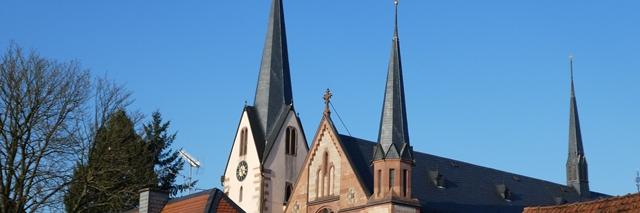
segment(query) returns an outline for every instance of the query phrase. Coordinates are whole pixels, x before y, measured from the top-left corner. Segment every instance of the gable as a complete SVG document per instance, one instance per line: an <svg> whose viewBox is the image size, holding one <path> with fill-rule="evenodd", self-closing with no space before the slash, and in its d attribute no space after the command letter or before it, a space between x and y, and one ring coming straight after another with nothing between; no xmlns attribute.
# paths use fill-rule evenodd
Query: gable
<svg viewBox="0 0 640 213"><path fill-rule="evenodd" d="M262 196L259 190L262 178L262 163L260 157L262 140L255 137L260 137L259 128L256 128L256 123L252 108L247 105L243 111L227 162L222 180L223 189L227 196L244 209L248 211L258 208ZM244 138L245 143L242 142Z"/></svg>
<svg viewBox="0 0 640 213"><path fill-rule="evenodd" d="M286 208L285 212L307 212L308 208L317 208L317 203L329 198L341 196L346 199L337 200L331 205L337 205L341 208L347 208L366 204L368 198L368 194L355 171L349 158L345 153L344 148L341 144L340 138L335 129L330 119L324 118L322 119L314 137L309 153L306 157L303 168L294 186L294 190ZM326 179L318 178L318 173L323 174L327 173ZM317 182L325 181L323 186ZM323 167L326 168L323 172Z"/></svg>
<svg viewBox="0 0 640 213"><path fill-rule="evenodd" d="M247 132L247 154L258 159L258 163L264 149L264 144L259 141L264 141L260 129L256 126L258 125L257 118L255 114L255 110L250 106L245 106L242 112L240 120L233 140L232 147L229 153L227 164L223 173L227 175L230 164L231 163L239 161L236 156L239 156L240 148L241 131L246 128Z"/></svg>
<svg viewBox="0 0 640 213"><path fill-rule="evenodd" d="M285 110L276 123L278 128L274 128L270 133L266 140L266 144L261 158L263 163L273 160L278 151L277 149L283 147L280 143L284 142L285 133L286 129L290 126L296 129L299 134L298 137L302 140L299 140L298 147L304 148L305 152L304 155L308 151L309 147L306 142L306 138L302 126L302 124L293 108L288 107L286 112Z"/></svg>

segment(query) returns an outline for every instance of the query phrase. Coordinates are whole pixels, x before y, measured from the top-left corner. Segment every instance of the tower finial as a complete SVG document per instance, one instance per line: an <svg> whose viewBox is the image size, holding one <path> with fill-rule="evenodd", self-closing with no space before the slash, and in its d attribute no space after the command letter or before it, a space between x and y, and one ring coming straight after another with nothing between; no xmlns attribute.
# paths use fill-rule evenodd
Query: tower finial
<svg viewBox="0 0 640 213"><path fill-rule="evenodd" d="M574 84L573 64L573 62L574 57L573 53L569 53L569 60L570 70L569 68L570 74L570 89L571 97L575 97Z"/></svg>
<svg viewBox="0 0 640 213"><path fill-rule="evenodd" d="M394 0L394 6L395 10L394 17L394 39L397 39L398 35L398 6L399 2L398 0Z"/></svg>
<svg viewBox="0 0 640 213"><path fill-rule="evenodd" d="M325 107L324 114L327 116L331 115L330 114L330 100L332 96L332 94L329 88L327 88L323 97L323 98L325 102Z"/></svg>
<svg viewBox="0 0 640 213"><path fill-rule="evenodd" d="M574 56L573 53L571 53L569 54L570 66L570 74L571 80L573 83L573 60Z"/></svg>

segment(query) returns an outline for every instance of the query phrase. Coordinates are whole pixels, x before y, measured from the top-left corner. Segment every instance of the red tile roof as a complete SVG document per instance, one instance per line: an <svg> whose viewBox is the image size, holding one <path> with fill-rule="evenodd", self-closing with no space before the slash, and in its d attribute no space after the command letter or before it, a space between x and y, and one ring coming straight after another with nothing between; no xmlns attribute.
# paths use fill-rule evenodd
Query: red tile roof
<svg viewBox="0 0 640 213"><path fill-rule="evenodd" d="M636 193L623 196L613 197L595 200L591 201L567 204L551 206L533 207L528 207L524 209L523 213L562 213L585 212L619 212L640 213L640 193Z"/></svg>
<svg viewBox="0 0 640 213"><path fill-rule="evenodd" d="M192 194L182 197L169 200L160 213L207 213L211 212L222 213L245 213L242 209L229 198L220 190L216 188ZM138 213L138 208L127 211L125 213Z"/></svg>
<svg viewBox="0 0 640 213"><path fill-rule="evenodd" d="M178 201L174 202L170 202L165 205L161 212L164 213L168 213L197 212L205 212L209 198L211 193L203 193L196 196L190 197L187 199L182 199Z"/></svg>

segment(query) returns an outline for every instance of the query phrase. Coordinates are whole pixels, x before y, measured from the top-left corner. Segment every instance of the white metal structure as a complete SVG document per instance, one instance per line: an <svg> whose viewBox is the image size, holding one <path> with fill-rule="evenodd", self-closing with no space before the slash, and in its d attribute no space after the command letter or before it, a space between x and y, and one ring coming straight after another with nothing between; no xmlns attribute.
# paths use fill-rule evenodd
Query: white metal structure
<svg viewBox="0 0 640 213"><path fill-rule="evenodd" d="M181 149L180 151L179 149L179 153L182 158L190 164L190 169L189 173L188 182L190 184L193 182L192 177L192 171L194 167L197 168L198 168L202 165L201 164L200 162L185 151ZM193 192L192 191L192 186L189 186L189 193Z"/></svg>

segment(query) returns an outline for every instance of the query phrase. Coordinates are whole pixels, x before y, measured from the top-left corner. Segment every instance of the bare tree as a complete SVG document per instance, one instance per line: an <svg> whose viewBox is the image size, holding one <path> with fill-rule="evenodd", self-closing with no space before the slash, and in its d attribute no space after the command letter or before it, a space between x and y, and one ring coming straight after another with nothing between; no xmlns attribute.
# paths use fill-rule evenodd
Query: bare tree
<svg viewBox="0 0 640 213"><path fill-rule="evenodd" d="M72 170L80 143L77 133L82 130L78 125L83 117L86 102L91 85L88 71L82 69L77 62L59 62L44 58L34 53L25 54L21 48L13 43L3 55L0 62L0 211L4 213L15 212L30 212L56 209L60 207L61 193L70 182Z"/></svg>

